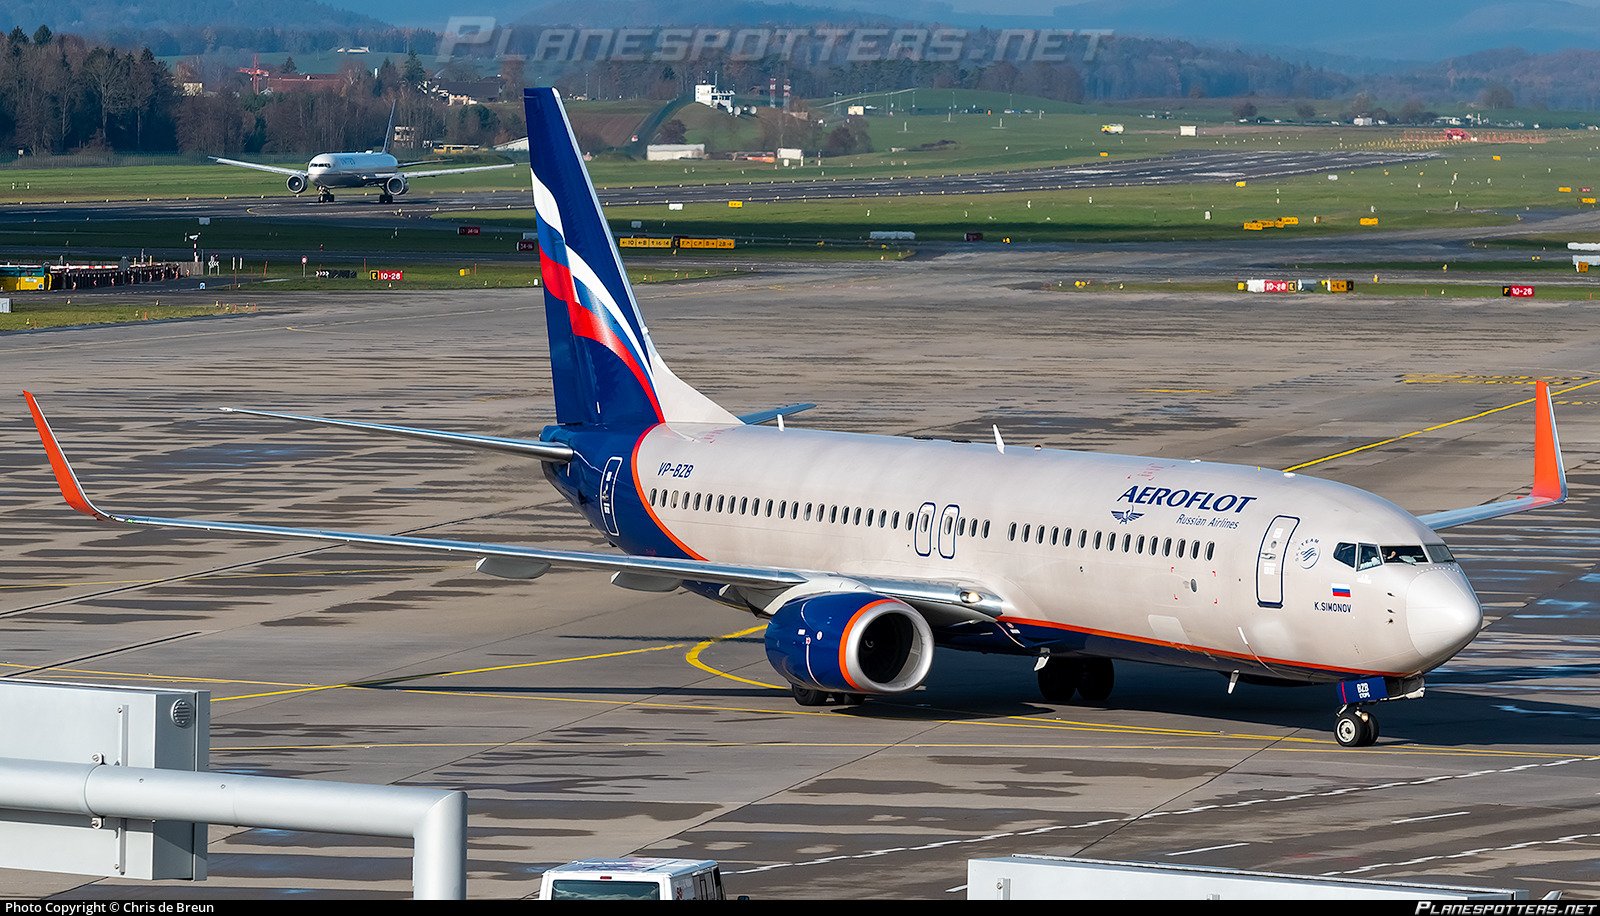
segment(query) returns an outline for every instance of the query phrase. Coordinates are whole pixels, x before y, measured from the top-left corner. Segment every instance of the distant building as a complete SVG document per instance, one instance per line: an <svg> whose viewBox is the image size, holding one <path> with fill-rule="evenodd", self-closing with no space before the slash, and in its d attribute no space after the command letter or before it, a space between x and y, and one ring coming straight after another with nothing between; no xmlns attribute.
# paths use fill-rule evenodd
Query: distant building
<svg viewBox="0 0 1600 916"><path fill-rule="evenodd" d="M734 93L730 90L721 90L714 84L703 83L696 85L694 102L716 109L720 109L730 114L734 113Z"/></svg>
<svg viewBox="0 0 1600 916"><path fill-rule="evenodd" d="M287 76L270 76L262 81L262 91L269 93L277 92L314 91L341 86L344 78L339 74L295 74Z"/></svg>
<svg viewBox="0 0 1600 916"><path fill-rule="evenodd" d="M1359 116L1352 119L1353 126L1374 126L1378 123L1375 118L1368 116Z"/></svg>
<svg viewBox="0 0 1600 916"><path fill-rule="evenodd" d="M503 87L501 80L491 78L479 80L434 80L424 84L425 90L445 99L448 105L473 105L491 103L499 100Z"/></svg>
<svg viewBox="0 0 1600 916"><path fill-rule="evenodd" d="M649 144L647 148L647 161L664 161L694 159L706 159L706 150L704 144Z"/></svg>
<svg viewBox="0 0 1600 916"><path fill-rule="evenodd" d="M205 90L204 83L199 81L186 81L181 84L182 95L187 96L194 97L205 95Z"/></svg>

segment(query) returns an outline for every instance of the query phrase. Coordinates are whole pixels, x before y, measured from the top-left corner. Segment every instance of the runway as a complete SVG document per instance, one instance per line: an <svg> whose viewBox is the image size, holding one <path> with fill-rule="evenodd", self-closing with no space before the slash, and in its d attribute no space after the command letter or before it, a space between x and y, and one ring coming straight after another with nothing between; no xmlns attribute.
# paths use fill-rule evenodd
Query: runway
<svg viewBox="0 0 1600 916"><path fill-rule="evenodd" d="M753 619L694 598L617 590L600 574L558 571L526 584L476 576L470 563L373 550L107 527L62 506L18 396L0 433L7 482L0 499L0 664L34 678L200 686L213 692L213 768L246 773L460 788L471 795L470 895L529 896L543 867L586 856L640 853L717 858L730 893L762 898L959 898L968 857L1034 852L1355 877L1600 893L1594 780L1600 772L1599 506L1600 332L1586 303L1410 300L1060 293L1014 283L1018 269L1071 278L1072 254L1038 250L789 271L779 266L714 281L639 288L655 341L676 372L737 412L806 399L823 405L794 421L816 427L981 439L997 424L1009 442L1289 467L1392 439L1304 470L1379 492L1420 513L1519 493L1531 477L1532 408L1518 407L1427 431L1529 397L1532 376L1551 379L1574 497L1566 506L1447 532L1494 623L1457 659L1430 677L1426 699L1385 705L1379 746L1346 751L1331 740L1332 689L1226 688L1215 675L1123 663L1107 707L1044 704L1027 661L940 652L925 690L854 709L802 709L774 685ZM550 417L541 303L523 292L275 295L253 316L0 337L0 386L37 393L91 495L111 510L600 548L527 462L217 413L215 406L256 407L523 436ZM403 896L409 893L409 851L399 842L212 827L210 881L191 887L0 871L0 889L22 897Z"/></svg>
<svg viewBox="0 0 1600 916"><path fill-rule="evenodd" d="M1254 151L1217 150L1184 152L1160 158L1112 159L1101 163L1018 170L930 176L850 177L850 167L840 166L833 178L633 187L604 187L597 192L604 205L720 202L731 199L766 202L940 194L993 193L1256 180L1405 163L1433 158L1432 153L1335 151ZM346 192L331 203L318 203L314 195L253 198L52 203L27 203L0 207L0 223L69 218L128 219L199 215L212 216L376 220L431 214L443 210L527 208L527 190L430 194L421 186L418 191L400 198L392 205L377 205L375 193Z"/></svg>

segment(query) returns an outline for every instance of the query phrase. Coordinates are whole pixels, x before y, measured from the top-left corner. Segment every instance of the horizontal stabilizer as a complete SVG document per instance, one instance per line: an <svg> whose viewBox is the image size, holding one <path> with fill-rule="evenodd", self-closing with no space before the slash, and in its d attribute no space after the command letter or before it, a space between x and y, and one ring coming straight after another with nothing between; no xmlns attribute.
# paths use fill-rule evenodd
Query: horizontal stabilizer
<svg viewBox="0 0 1600 916"><path fill-rule="evenodd" d="M222 411L305 423L338 427L417 439L445 444L511 453L550 462L565 463L573 459L571 447L558 443L497 437L307 416L256 410L224 407Z"/></svg>
<svg viewBox="0 0 1600 916"><path fill-rule="evenodd" d="M1423 515L1418 519L1434 531L1566 502L1568 487L1548 383L1538 380L1533 401L1535 405L1535 446L1533 482L1530 495L1519 498Z"/></svg>
<svg viewBox="0 0 1600 916"><path fill-rule="evenodd" d="M781 416L788 417L814 408L818 405L811 403L797 403L740 415L737 419L742 423L749 425L755 425L771 421Z"/></svg>

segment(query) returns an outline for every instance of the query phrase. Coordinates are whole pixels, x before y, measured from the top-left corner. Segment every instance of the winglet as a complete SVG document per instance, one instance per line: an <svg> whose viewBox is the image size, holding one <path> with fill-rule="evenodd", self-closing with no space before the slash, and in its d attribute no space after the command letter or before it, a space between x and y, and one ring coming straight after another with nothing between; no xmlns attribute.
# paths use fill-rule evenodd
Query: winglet
<svg viewBox="0 0 1600 916"><path fill-rule="evenodd" d="M65 501L75 510L101 520L112 518L94 506L83 491L36 400L30 392L24 391L24 395L51 466Z"/></svg>
<svg viewBox="0 0 1600 916"><path fill-rule="evenodd" d="M1531 495L1536 498L1557 502L1564 501L1569 493L1560 449L1559 438L1554 419L1553 405L1547 381L1536 382L1535 451L1534 478Z"/></svg>

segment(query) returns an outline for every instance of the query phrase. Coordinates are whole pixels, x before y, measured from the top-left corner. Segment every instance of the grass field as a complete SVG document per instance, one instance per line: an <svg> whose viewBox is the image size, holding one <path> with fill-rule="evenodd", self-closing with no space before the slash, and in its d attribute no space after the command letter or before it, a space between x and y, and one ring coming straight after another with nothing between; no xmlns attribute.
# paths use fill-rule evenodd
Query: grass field
<svg viewBox="0 0 1600 916"><path fill-rule="evenodd" d="M1171 100L1142 105L1089 107L1003 94L960 90L918 90L914 93L858 97L861 103L877 105L879 113L867 119L876 151L787 169L740 161L642 162L604 154L588 164L596 184L617 186L781 180L821 177L938 174L1033 167L1113 158L1146 157L1184 150L1388 149L1402 147L1402 128L1237 124L1219 103L1195 103L1164 118ZM182 157L121 157L117 165L79 164L72 156L0 164L0 203L76 200L244 196L289 197L279 177ZM1492 149L1526 168L1577 181L1591 173L1600 138L1590 131L1541 131L1547 143ZM726 148L755 148L759 139L754 118L735 119L692 105L678 114L690 128L688 140ZM572 117L617 141L662 103L652 100L571 103ZM414 195L469 190L525 190L527 173L519 168L418 181ZM1491 147L1461 143L1442 150L1448 156L1473 157ZM817 102L813 113L837 119L845 106ZM1179 124L1199 124L1199 137L1178 138ZM1100 134L1101 124L1121 122L1127 131L1119 135ZM279 164L302 168L307 156L281 158ZM495 162L493 156L462 160L463 165ZM1545 113L1561 124L1573 120L1561 114ZM1264 113L1277 110L1262 102Z"/></svg>
<svg viewBox="0 0 1600 916"><path fill-rule="evenodd" d="M189 317L255 313L256 305L218 302L201 305L161 305L159 297L151 296L133 300L79 299L75 304L67 297L32 300L27 298L13 299L13 312L0 314L0 332L56 327L166 320Z"/></svg>
<svg viewBox="0 0 1600 916"><path fill-rule="evenodd" d="M360 264L353 262L330 262L320 266L328 268L357 270L356 279L322 279L300 276L299 268L270 270L264 283L260 275L252 275L249 288L254 292L319 290L357 292L379 289L445 289L530 288L537 285L537 267L533 264L476 264L461 266L433 264L396 264L389 268L403 270L405 279L395 282L373 281ZM632 284L667 283L711 278L731 274L733 270L704 267L676 267L670 264L629 268L629 279ZM232 278L224 276L218 282L219 289Z"/></svg>
<svg viewBox="0 0 1600 916"><path fill-rule="evenodd" d="M12 294L12 313L0 314L0 332L68 326L135 322L204 316L255 313L262 304L270 304L272 293L289 291L368 292L378 289L417 290L507 288L531 288L537 285L533 265L487 264L458 267L433 264L399 266L405 279L394 282L374 282L358 262L330 262L323 267L358 270L356 279L322 279L301 276L299 265L277 267L242 275L237 289L232 275L208 277L209 292L221 297L208 304L184 304L184 297L143 290L124 296L85 295L68 293ZM733 270L710 267L676 267L666 264L629 268L629 279L634 285L693 281L727 275Z"/></svg>
<svg viewBox="0 0 1600 916"><path fill-rule="evenodd" d="M1516 145L1464 143L1439 150L1439 159L1409 165L1338 172L1336 181L1327 174L1254 182L1241 189L1230 182L1016 194L925 196L783 203L747 203L738 211L721 204L687 204L681 212L661 206L615 207L607 211L617 227L639 219L651 234L699 234L776 239L861 239L874 229L907 229L926 239L959 239L968 231L982 231L992 240L1010 235L1015 242L1247 238L1259 235L1242 229L1244 221L1296 215L1300 226L1261 232L1315 234L1443 227L1488 227L1516 222L1522 213L1593 209L1581 203L1583 187L1600 184L1600 143L1592 132L1551 132L1549 143ZM1244 149L1278 145L1271 132L1243 137L1199 138ZM530 224L529 210L479 213L484 224ZM1020 164L998 161L1009 153L972 141L966 150L989 166ZM1177 139L1121 135L1119 143L1172 149ZM936 130L942 119L910 120L919 131ZM1298 131L1293 145L1311 145L1317 131ZM905 175L929 164L932 152L919 161L898 168ZM1363 217L1378 217L1377 227L1360 226ZM809 171L839 174L839 167L832 165Z"/></svg>

